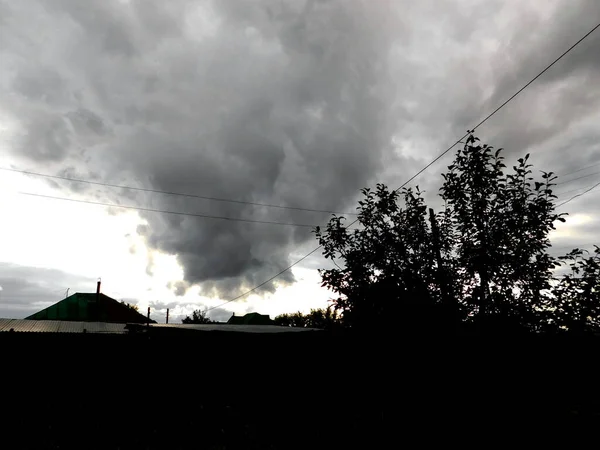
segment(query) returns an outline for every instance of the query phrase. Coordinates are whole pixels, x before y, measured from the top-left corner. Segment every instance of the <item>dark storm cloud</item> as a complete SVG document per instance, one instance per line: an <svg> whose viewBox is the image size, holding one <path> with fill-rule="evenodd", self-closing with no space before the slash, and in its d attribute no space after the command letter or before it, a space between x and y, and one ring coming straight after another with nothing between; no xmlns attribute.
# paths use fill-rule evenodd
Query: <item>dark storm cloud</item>
<svg viewBox="0 0 600 450"><path fill-rule="evenodd" d="M2 107L18 120L20 128L14 148L21 159L45 164L57 173L98 174L103 181L209 196L339 211L353 211L359 189L383 180L395 188L514 92L600 19L600 4L593 0L545 2L463 1L450 2L322 1L88 1L67 0L48 2L24 1L0 3L4 22L0 47L7 69L1 83ZM536 149L536 168L572 170L593 160L600 130L584 122L599 108L598 33L481 129L483 140L516 156ZM177 255L185 270L185 282L170 287L179 294L196 282L206 295L230 296L259 283L290 264L290 251L313 240L310 230L144 213L149 225L138 228L150 247ZM322 225L329 215L174 197L78 187L88 196L152 208L235 217ZM416 181L434 195L445 160ZM560 155L576 137L578 151L565 158ZM288 284L294 280L290 271L277 280ZM28 26L48 33L27 33Z"/></svg>
<svg viewBox="0 0 600 450"><path fill-rule="evenodd" d="M68 288L70 294L77 292L94 292L96 279L90 279L74 275L57 270L23 266L7 263L0 263L0 311L0 318L23 318L57 302L64 298Z"/></svg>
<svg viewBox="0 0 600 450"><path fill-rule="evenodd" d="M77 37L70 49L81 74L78 107L58 117L48 114L54 121L24 142L22 150L37 159L62 160L73 136L93 143L94 138L107 136L108 146L99 145L92 156L89 144L83 153L116 177L124 173L152 188L243 200L336 210L351 207L357 190L368 183L381 167L381 154L389 145L390 78L388 60L395 20L384 3L374 9L360 2L207 2L200 10L195 3L181 2L169 10L159 2L131 2L127 7L117 2L94 2L90 5L72 1L46 3L44 12L57 15ZM310 230L149 214L146 236L149 246L176 255L184 267L186 282L200 283L206 295L231 295L260 282L289 263L290 245L311 239ZM159 196L137 198L146 207L266 220L321 224L328 214L315 214ZM16 77L12 88L29 98L43 96L43 78L34 73ZM55 95L60 97L66 82L55 70L52 74ZM293 282L293 274L288 271L278 282ZM173 287L181 292L182 284Z"/></svg>
<svg viewBox="0 0 600 450"><path fill-rule="evenodd" d="M413 160L414 173L432 156L440 153L505 101L600 21L600 3L594 0L548 2L475 2L478 6L470 20L444 22L441 31L442 36L454 36L457 40L449 40L443 46L454 63L447 63L442 70L425 72L425 78L433 77L432 89L419 88L418 93L425 93L426 104L435 104L437 99L437 108L418 108L420 126L428 126L435 136L422 142L427 158ZM600 131L597 124L600 120L600 60L597 56L600 43L600 29L581 44L477 130L476 134L486 143L498 148L502 147L508 164L530 152L536 174L540 170L553 171L559 175L584 167L597 159ZM436 197L440 181L439 173L449 164L456 148L410 185L418 184L429 192L426 198L439 207ZM452 29L458 25L463 32L452 33ZM464 44L463 49L452 48L459 42ZM406 179L396 178L395 187ZM460 57L464 49L468 54L467 58ZM439 55L440 62L447 56Z"/></svg>
<svg viewBox="0 0 600 450"><path fill-rule="evenodd" d="M549 155L545 148L556 144L547 141L566 132L581 119L597 113L600 102L600 60L598 56L600 45L600 32L596 31L542 76L509 107L499 113L497 117L481 129L507 151L525 154L529 148L540 153L539 157L551 161L558 152ZM538 12L530 12L524 19L523 25L515 30L505 46L506 51L494 61L494 90L486 105L489 110L500 104L572 45L594 26L600 22L600 2L593 0L578 0L571 2L560 2L555 9L549 8L551 12L546 19L541 19ZM573 137L578 140L580 156L572 154L563 159L553 169L569 164L578 164L586 159L585 149L599 141L600 129L596 126L591 134L578 133L567 140L574 144Z"/></svg>

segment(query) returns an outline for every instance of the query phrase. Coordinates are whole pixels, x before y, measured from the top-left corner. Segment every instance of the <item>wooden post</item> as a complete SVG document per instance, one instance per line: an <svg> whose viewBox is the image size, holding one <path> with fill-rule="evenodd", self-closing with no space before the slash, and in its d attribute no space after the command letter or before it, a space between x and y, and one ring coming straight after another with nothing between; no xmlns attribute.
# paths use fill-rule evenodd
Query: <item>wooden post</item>
<svg viewBox="0 0 600 450"><path fill-rule="evenodd" d="M170 323L169 322L169 310L167 307L166 316L166 324Z"/></svg>
<svg viewBox="0 0 600 450"><path fill-rule="evenodd" d="M150 308L148 305L147 312L147 327L149 330L150 318Z"/></svg>

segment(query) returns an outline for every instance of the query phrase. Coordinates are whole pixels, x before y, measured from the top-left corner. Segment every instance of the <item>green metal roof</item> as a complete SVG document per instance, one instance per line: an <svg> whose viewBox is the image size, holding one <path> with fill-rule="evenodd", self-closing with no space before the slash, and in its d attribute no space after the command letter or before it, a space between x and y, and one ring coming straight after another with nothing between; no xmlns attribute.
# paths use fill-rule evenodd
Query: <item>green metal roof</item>
<svg viewBox="0 0 600 450"><path fill-rule="evenodd" d="M25 318L31 320L45 320L111 322L114 323L146 323L147 320L145 316L124 304L103 294L89 293L76 293L61 301ZM150 323L156 323L152 319Z"/></svg>

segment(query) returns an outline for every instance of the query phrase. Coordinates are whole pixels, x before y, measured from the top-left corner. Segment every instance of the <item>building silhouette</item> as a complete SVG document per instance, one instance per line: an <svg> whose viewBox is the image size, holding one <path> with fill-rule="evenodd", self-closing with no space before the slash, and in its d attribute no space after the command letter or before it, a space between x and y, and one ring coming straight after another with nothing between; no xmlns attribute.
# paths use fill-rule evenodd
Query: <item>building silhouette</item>
<svg viewBox="0 0 600 450"><path fill-rule="evenodd" d="M263 315L255 312L253 313L249 313L242 316L235 316L235 313L231 316L227 322L227 324L242 325L274 325L273 319L272 321L269 315Z"/></svg>
<svg viewBox="0 0 600 450"><path fill-rule="evenodd" d="M125 323L147 323L149 319L127 304L118 301L100 292L101 281L98 281L96 293L76 293L58 302L27 317L28 320L48 320L67 321L90 322ZM154 319L149 323L155 323Z"/></svg>

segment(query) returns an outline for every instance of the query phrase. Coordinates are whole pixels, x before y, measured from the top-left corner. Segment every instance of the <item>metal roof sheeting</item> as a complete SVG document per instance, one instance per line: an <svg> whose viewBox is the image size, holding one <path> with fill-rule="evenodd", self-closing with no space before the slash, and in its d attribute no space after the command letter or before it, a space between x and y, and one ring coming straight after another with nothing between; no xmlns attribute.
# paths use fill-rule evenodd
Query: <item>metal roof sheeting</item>
<svg viewBox="0 0 600 450"><path fill-rule="evenodd" d="M321 331L323 330L312 328L288 327L272 325L244 325L222 324L165 324L157 323L155 324L150 324L150 328L168 328L185 329L201 331L220 331L235 332L258 333L292 333L316 331Z"/></svg>
<svg viewBox="0 0 600 450"><path fill-rule="evenodd" d="M9 319L0 319L0 332L8 332L12 331L17 332L48 333L98 333L123 334L127 332L125 328L126 324L116 323L94 322L81 322L65 321L43 320Z"/></svg>
<svg viewBox="0 0 600 450"><path fill-rule="evenodd" d="M18 332L41 333L85 333L124 334L136 329L146 330L147 325L100 322L66 321L48 320L7 319L0 319L0 332ZM269 325L242 325L220 324L156 324L150 324L150 328L168 330L218 331L225 332L270 334L279 333L293 333L323 331L311 328L288 327Z"/></svg>

